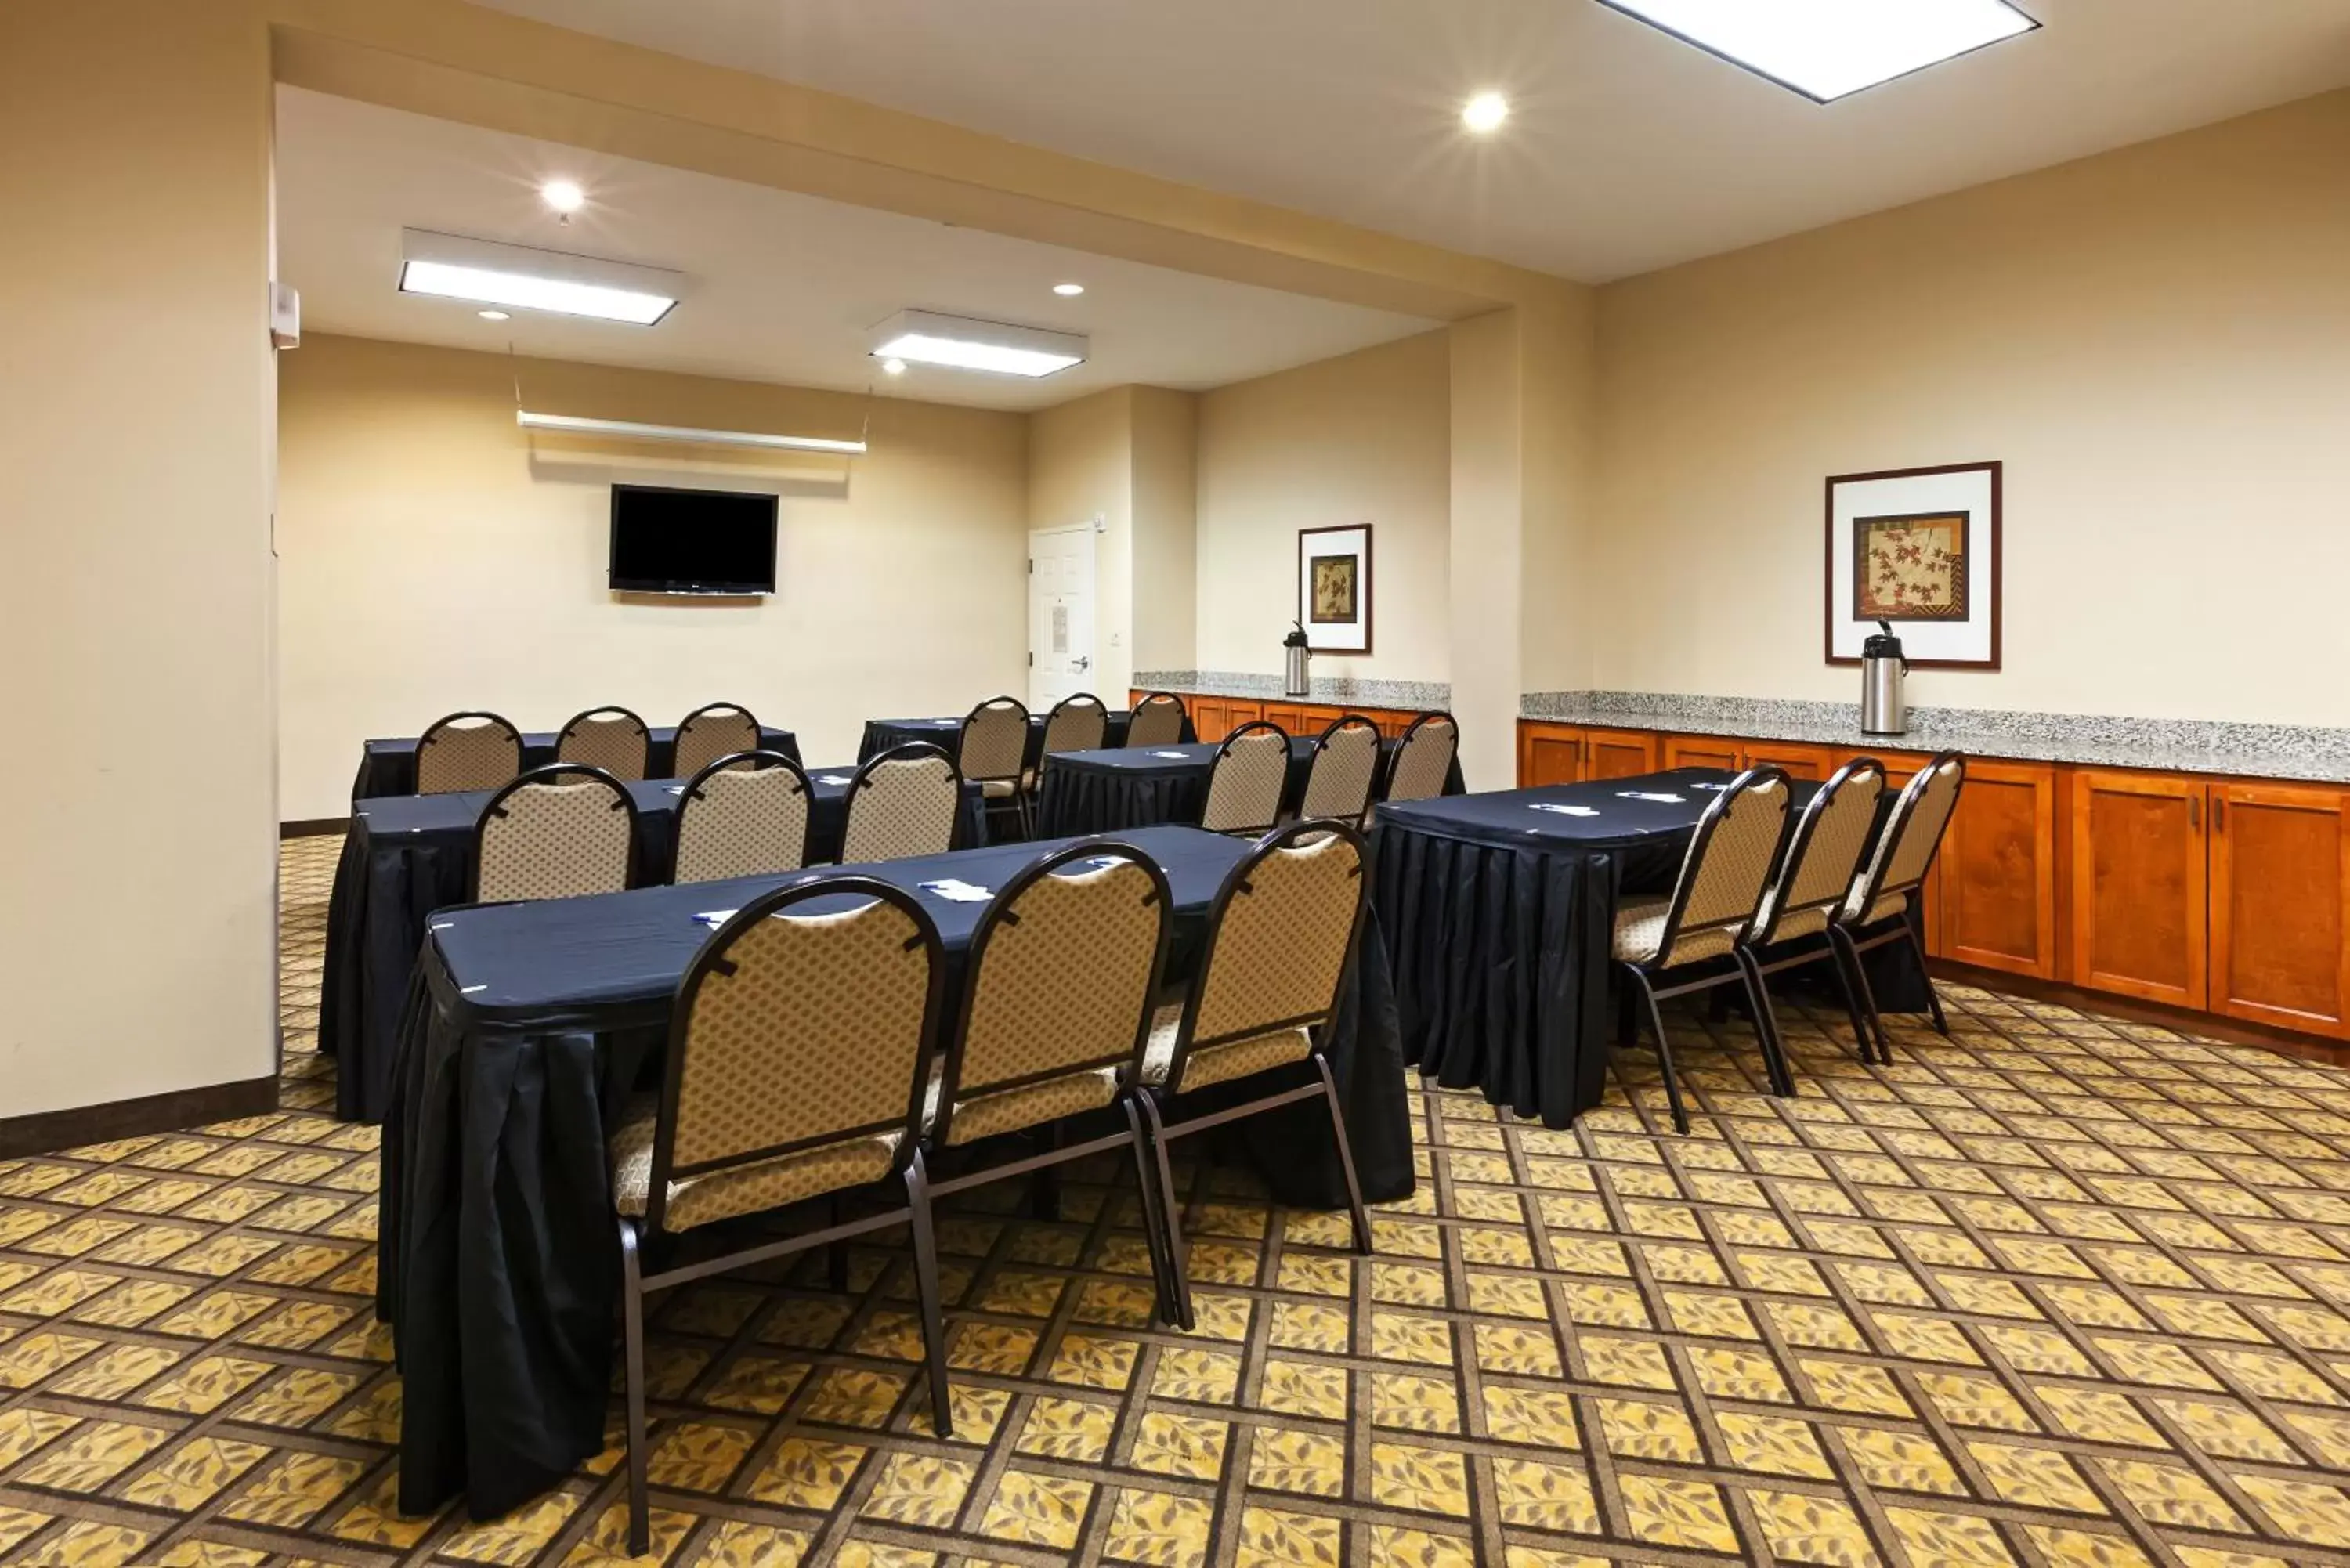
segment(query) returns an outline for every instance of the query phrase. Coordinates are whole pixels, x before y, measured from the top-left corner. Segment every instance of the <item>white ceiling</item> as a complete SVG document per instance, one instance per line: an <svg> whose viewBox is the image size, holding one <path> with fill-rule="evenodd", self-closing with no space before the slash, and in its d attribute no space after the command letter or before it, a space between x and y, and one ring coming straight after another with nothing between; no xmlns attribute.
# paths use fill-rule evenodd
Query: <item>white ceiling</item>
<svg viewBox="0 0 2350 1568"><path fill-rule="evenodd" d="M524 354L825 388L880 390L925 400L1015 410L1049 406L1101 388L1134 383L1194 389L1228 383L1429 329L1429 321L1163 269L559 146L283 87L276 101L280 275L301 291L306 325L317 331ZM638 327L516 311L507 323L483 322L472 305L400 294L396 287L404 225L679 270L691 279L682 303L659 326ZM922 367L886 379L868 356L870 327L910 306L1090 334L1092 358L1082 366L1036 381ZM536 197L537 183L558 174L582 182L589 206L561 225ZM1082 298L1056 298L1050 286L1067 279L1087 286Z"/></svg>
<svg viewBox="0 0 2350 1568"><path fill-rule="evenodd" d="M1592 282L1651 269L2232 116L2350 83L2350 0L2019 0L2046 26L2034 33L1823 108L1588 0L482 0L496 8L730 67L749 69L1091 159ZM1516 108L1503 133L1481 143L1458 128L1461 101L1486 87L1505 90Z"/></svg>

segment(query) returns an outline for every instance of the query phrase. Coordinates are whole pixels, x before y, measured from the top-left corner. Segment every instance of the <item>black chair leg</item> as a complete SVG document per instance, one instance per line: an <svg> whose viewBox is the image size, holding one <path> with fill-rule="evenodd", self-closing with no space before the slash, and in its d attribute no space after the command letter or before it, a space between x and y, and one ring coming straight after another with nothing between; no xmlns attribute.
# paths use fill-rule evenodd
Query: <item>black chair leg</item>
<svg viewBox="0 0 2350 1568"><path fill-rule="evenodd" d="M1372 1231L1361 1192L1335 1080L1326 1058L1317 1052L1313 1058L1320 1075L1347 1191L1356 1251L1367 1256L1374 1251Z"/></svg>
<svg viewBox="0 0 2350 1568"><path fill-rule="evenodd" d="M1638 1028L1635 996L1632 989L1628 983L1619 983L1617 990L1617 1030L1618 1044L1628 1049L1637 1044Z"/></svg>
<svg viewBox="0 0 2350 1568"><path fill-rule="evenodd" d="M1187 1251L1181 1217L1182 1201L1173 1178L1164 1127L1153 1098L1146 1091L1138 1096L1148 1127L1162 1199L1163 1238L1167 1245L1173 1304L1176 1310L1175 1326L1188 1330L1195 1326L1187 1275Z"/></svg>
<svg viewBox="0 0 2350 1568"><path fill-rule="evenodd" d="M648 1445L645 1390L643 1297L638 1230L632 1222L623 1218L618 1222L623 1266L624 1379L627 1416L628 1490L629 1501L629 1550L633 1557L649 1553Z"/></svg>
<svg viewBox="0 0 2350 1568"><path fill-rule="evenodd" d="M1165 1237L1162 1198L1152 1173L1147 1137L1133 1094L1123 1102L1132 1136L1132 1148L1146 1240L1151 1261L1159 1321L1171 1324L1179 1320Z"/></svg>
<svg viewBox="0 0 2350 1568"><path fill-rule="evenodd" d="M1904 925L1928 995L1929 1010L1935 1028L1946 1037L1950 1034L1950 1028L1928 965L1928 957L1917 923L1905 918Z"/></svg>
<svg viewBox="0 0 2350 1568"><path fill-rule="evenodd" d="M1840 942L1860 999L1862 1012L1869 1026L1877 1047L1878 1064L1891 1065L1893 1060L1887 1035L1866 973L1861 950L1848 930L1839 926L1831 926L1832 940Z"/></svg>
<svg viewBox="0 0 2350 1568"><path fill-rule="evenodd" d="M1657 1038L1657 1045L1670 1115L1677 1132L1686 1136L1690 1130L1690 1123L1679 1087L1669 1038L1657 998L1645 972L1628 963L1625 969L1638 987Z"/></svg>
<svg viewBox="0 0 2350 1568"><path fill-rule="evenodd" d="M917 1149L905 1174L910 1210L910 1223L917 1275L917 1284L928 1363L934 1434L942 1440L953 1435L946 1359L939 1270L926 1169L921 1153Z"/></svg>
<svg viewBox="0 0 2350 1568"><path fill-rule="evenodd" d="M1752 954L1742 948L1734 952L1742 973L1773 1093L1782 1097L1795 1097L1797 1090L1781 1042L1765 981Z"/></svg>
<svg viewBox="0 0 2350 1568"><path fill-rule="evenodd" d="M1874 1063L1868 1030L1856 988L1846 966L1844 950L1835 937L1835 929L1831 927L1828 938L1827 955L1846 1004L1854 1036L1855 1050L1865 1063Z"/></svg>

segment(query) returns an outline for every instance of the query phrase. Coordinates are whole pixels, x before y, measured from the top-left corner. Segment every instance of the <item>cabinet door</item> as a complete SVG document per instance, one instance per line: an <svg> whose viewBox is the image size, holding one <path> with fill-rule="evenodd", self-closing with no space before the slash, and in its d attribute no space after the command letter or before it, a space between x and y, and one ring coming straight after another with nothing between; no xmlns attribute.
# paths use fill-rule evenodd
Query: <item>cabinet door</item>
<svg viewBox="0 0 2350 1568"><path fill-rule="evenodd" d="M1833 770L1830 753L1824 747L1785 742L1751 742L1742 747L1742 766L1773 765L1779 767L1793 778L1824 782Z"/></svg>
<svg viewBox="0 0 2350 1568"><path fill-rule="evenodd" d="M1365 711L1378 724L1383 736L1399 739L1419 715L1414 711L1380 709Z"/></svg>
<svg viewBox="0 0 2350 1568"><path fill-rule="evenodd" d="M1527 787L1578 783L1583 778L1582 764L1583 732L1571 727L1540 723L1523 723L1520 727L1519 786Z"/></svg>
<svg viewBox="0 0 2350 1568"><path fill-rule="evenodd" d="M1230 730L1229 711L1225 700L1206 696L1194 696L1187 700L1196 736L1201 742L1220 742Z"/></svg>
<svg viewBox="0 0 2350 1568"><path fill-rule="evenodd" d="M1668 735L1661 738L1661 765L1666 768L1710 768L1735 774L1740 771L1740 746L1735 740L1714 737Z"/></svg>
<svg viewBox="0 0 2350 1568"><path fill-rule="evenodd" d="M2083 770L2074 774L2072 806L2073 860L2071 934L2074 983L2190 1009L2207 1004L2206 784L2179 775Z"/></svg>
<svg viewBox="0 0 2350 1568"><path fill-rule="evenodd" d="M1584 779L1593 781L1636 776L1658 771L1658 739L1652 732L1594 729L1585 732Z"/></svg>
<svg viewBox="0 0 2350 1568"><path fill-rule="evenodd" d="M1253 701L1232 699L1226 701L1225 707L1228 730L1263 719L1265 715L1263 703Z"/></svg>
<svg viewBox="0 0 2350 1568"><path fill-rule="evenodd" d="M1957 961L2043 978L2055 977L2059 940L2055 928L2055 770L2052 764L1969 762L1962 793L1939 853L1938 916L1940 953Z"/></svg>
<svg viewBox="0 0 2350 1568"><path fill-rule="evenodd" d="M1294 703L1270 702L1263 705L1263 713L1264 719L1279 726L1287 733L1294 736L1316 734L1321 727L1311 716L1314 711L1302 705Z"/></svg>
<svg viewBox="0 0 2350 1568"><path fill-rule="evenodd" d="M2350 942L2345 942L2345 912L2350 902L2350 792L2324 788L2215 784L2210 786L2210 1006L2220 1012L2268 1024L2350 1037Z"/></svg>

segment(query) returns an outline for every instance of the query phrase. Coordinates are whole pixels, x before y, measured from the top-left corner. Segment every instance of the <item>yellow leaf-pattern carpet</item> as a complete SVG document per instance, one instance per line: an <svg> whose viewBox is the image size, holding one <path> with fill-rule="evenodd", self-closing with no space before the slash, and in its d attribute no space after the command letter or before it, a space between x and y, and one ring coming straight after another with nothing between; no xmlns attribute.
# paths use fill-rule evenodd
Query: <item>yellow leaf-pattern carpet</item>
<svg viewBox="0 0 2350 1568"><path fill-rule="evenodd" d="M1419 1195L1379 1214L1378 1259L1356 1262L1336 1216L1269 1210L1243 1173L1204 1162L1188 1170L1201 1327L1189 1335L1148 1329L1147 1265L1129 1189L1106 1169L1065 1184L1059 1221L1028 1220L1016 1186L944 1225L959 1441L931 1441L920 1403L907 1257L890 1245L858 1251L847 1296L822 1290L822 1270L708 1282L655 1305L655 1550L671 1563L1459 1564L1544 1568L1746 1562L1933 1568L2033 1564L2263 1568L2350 1562L2350 1075L2267 1053L1952 988L1954 1040L1897 1025L1897 1066L1864 1068L1827 1014L1784 1008L1804 1094L1770 1099L1740 1023L1680 1023L1701 1111L1695 1136L1672 1137L1648 1060L1624 1056L1609 1105L1566 1133L1506 1121L1472 1096L1423 1096ZM400 1388L371 1314L375 1137L331 1120L330 1064L309 1053L332 839L285 852L286 1084L280 1115L0 1165L0 1558L18 1563L586 1563L619 1555L622 1524L615 1450L535 1505L492 1524L390 1511Z"/></svg>

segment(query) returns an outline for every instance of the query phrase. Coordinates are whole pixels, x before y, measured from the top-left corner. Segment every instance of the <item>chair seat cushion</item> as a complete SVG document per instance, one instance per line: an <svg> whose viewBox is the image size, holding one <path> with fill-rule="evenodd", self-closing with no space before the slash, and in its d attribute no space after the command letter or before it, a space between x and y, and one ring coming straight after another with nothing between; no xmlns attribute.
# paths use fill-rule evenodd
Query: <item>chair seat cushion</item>
<svg viewBox="0 0 2350 1568"><path fill-rule="evenodd" d="M983 796L988 800L1012 798L1020 787L1019 781L1008 779L990 779L979 781Z"/></svg>
<svg viewBox="0 0 2350 1568"><path fill-rule="evenodd" d="M1170 1085L1180 1092L1233 1080L1305 1059L1312 1053L1312 1040L1306 1029L1295 1027L1193 1049L1186 1058L1181 1084ZM1142 1075L1146 1084L1165 1087L1171 1068L1182 1014L1181 1003L1161 1007L1155 1015Z"/></svg>
<svg viewBox="0 0 2350 1568"><path fill-rule="evenodd" d="M671 1181L663 1228L675 1231L776 1208L879 1179L889 1172L901 1135L895 1132L857 1137L744 1166ZM658 1095L645 1094L632 1097L608 1149L615 1204L620 1214L638 1218L647 1213L660 1102Z"/></svg>
<svg viewBox="0 0 2350 1568"><path fill-rule="evenodd" d="M946 1142L957 1146L1094 1111L1110 1104L1118 1092L1118 1072L1113 1067L1055 1076L1035 1084L960 1098ZM933 1079L925 1127L934 1127L941 1081Z"/></svg>
<svg viewBox="0 0 2350 1568"><path fill-rule="evenodd" d="M1773 931L1770 929L1783 888L1774 886L1765 891L1752 927L1758 940L1766 937L1773 942L1782 942L1805 936L1820 934L1826 929L1831 911L1829 907L1816 907L1798 911L1788 918L1783 929Z"/></svg>
<svg viewBox="0 0 2350 1568"><path fill-rule="evenodd" d="M1659 958L1670 897L1627 898L1619 903L1614 929L1612 953L1617 961L1637 964L1652 964ZM1686 964L1731 953L1735 946L1735 935L1728 929L1717 929L1683 933L1676 941L1669 965Z"/></svg>
<svg viewBox="0 0 2350 1568"><path fill-rule="evenodd" d="M1908 905L1907 892L1898 891L1880 894L1864 913L1859 907L1864 888L1856 883L1845 905L1843 914L1846 924L1866 926L1874 925L1906 911Z"/></svg>

